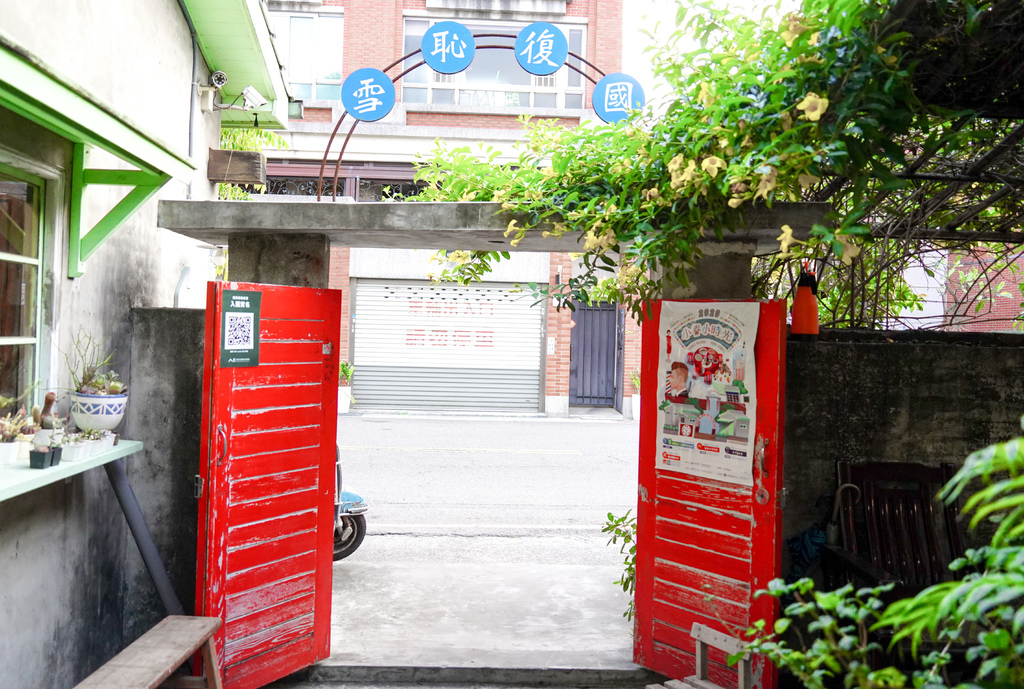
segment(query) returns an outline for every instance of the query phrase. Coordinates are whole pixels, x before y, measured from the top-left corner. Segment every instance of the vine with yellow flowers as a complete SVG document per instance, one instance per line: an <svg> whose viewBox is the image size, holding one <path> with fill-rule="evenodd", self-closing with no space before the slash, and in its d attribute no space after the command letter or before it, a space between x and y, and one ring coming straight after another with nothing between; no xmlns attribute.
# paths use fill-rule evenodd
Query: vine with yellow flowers
<svg viewBox="0 0 1024 689"><path fill-rule="evenodd" d="M788 226L781 228L779 252L757 270L756 296L766 296L790 285L794 265L803 260L829 261L846 266L871 260L863 251L871 245L869 216L880 195L900 194L907 184L892 172L907 164L907 147L899 142L908 137L933 146L954 147L965 129L953 127L953 113L936 113L917 102L901 44L905 37L889 20L890 0L805 0L797 13L750 18L706 1L679 0L677 30L668 40L652 47L655 72L671 84L673 95L664 114L638 113L626 123L568 129L549 122L529 123L528 136L512 163L498 164L498 153L443 146L421 162L417 178L426 184L421 200L500 201L504 208L524 213L528 223L508 225L513 247L530 231L559 236L571 230L582 232L581 260L583 268L551 295L561 303L601 299L628 304L639 317L646 301L659 295L664 280L687 286L687 272L701 257L700 240L728 233L742 223L742 214L756 204L808 200L825 192L834 209L827 225L814 225L808 239L799 240ZM459 251L440 255L447 264L440 277L465 282L477 279L507 253ZM902 309L918 300L898 275L858 288L883 297L890 309Z"/></svg>

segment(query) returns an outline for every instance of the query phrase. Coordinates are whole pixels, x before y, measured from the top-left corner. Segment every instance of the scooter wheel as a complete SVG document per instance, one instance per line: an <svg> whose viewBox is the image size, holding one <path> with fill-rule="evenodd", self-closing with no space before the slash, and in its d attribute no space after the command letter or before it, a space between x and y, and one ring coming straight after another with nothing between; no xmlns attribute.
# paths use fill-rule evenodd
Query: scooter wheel
<svg viewBox="0 0 1024 689"><path fill-rule="evenodd" d="M364 515L341 516L341 524L335 527L334 536L334 549L333 560L338 561L347 557L359 547L365 537L366 529L366 523Z"/></svg>

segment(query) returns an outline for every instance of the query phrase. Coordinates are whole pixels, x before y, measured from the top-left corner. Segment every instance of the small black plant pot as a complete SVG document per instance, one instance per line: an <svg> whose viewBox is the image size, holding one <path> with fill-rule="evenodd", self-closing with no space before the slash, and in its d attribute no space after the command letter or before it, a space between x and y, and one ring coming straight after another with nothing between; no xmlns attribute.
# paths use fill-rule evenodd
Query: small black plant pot
<svg viewBox="0 0 1024 689"><path fill-rule="evenodd" d="M37 469L44 469L51 466L52 456L53 454L51 450L44 451L39 451L32 449L34 450L30 450L30 468Z"/></svg>
<svg viewBox="0 0 1024 689"><path fill-rule="evenodd" d="M62 447L51 448L52 455L51 458L50 466L55 466L59 465L61 459L62 453Z"/></svg>

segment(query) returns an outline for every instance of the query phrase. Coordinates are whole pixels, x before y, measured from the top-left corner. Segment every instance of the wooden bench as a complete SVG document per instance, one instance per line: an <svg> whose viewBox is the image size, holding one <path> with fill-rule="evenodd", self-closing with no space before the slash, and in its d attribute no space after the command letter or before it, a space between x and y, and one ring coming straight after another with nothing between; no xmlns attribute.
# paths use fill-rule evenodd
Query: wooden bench
<svg viewBox="0 0 1024 689"><path fill-rule="evenodd" d="M221 619L209 617L168 616L146 633L80 683L76 689L223 689L215 652L213 635L221 625ZM205 674L201 677L179 675L171 676L173 672L182 666L197 650L201 650Z"/></svg>

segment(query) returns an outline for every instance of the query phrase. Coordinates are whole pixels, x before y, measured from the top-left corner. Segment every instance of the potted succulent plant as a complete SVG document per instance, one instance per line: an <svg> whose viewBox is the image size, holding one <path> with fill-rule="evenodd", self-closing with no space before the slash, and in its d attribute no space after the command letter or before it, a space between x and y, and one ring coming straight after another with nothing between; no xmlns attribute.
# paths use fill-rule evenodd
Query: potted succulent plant
<svg viewBox="0 0 1024 689"><path fill-rule="evenodd" d="M64 356L75 388L71 394L71 414L77 426L84 430L113 430L123 418L128 398L128 389L111 368L113 353L104 354L99 345L89 334L83 332L73 341L73 350Z"/></svg>
<svg viewBox="0 0 1024 689"><path fill-rule="evenodd" d="M351 380L354 369L354 365L346 361L339 361L339 382L338 405L338 414L348 413L351 403L355 402L351 394Z"/></svg>
<svg viewBox="0 0 1024 689"><path fill-rule="evenodd" d="M16 412L9 413L4 417L0 419L0 465L10 465L15 463L19 450L18 438L31 424L31 420L27 415L25 409L21 408Z"/></svg>

